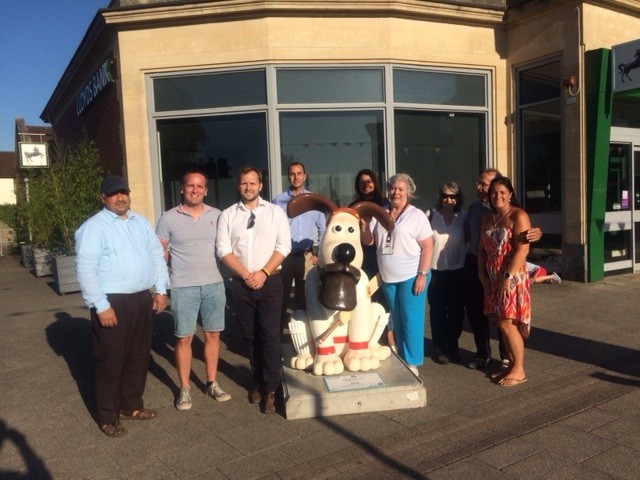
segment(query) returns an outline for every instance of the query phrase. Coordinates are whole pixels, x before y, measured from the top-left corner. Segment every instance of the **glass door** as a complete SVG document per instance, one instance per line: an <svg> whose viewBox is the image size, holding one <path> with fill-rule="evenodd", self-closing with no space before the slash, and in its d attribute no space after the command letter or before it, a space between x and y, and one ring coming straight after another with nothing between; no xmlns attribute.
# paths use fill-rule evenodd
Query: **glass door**
<svg viewBox="0 0 640 480"><path fill-rule="evenodd" d="M606 205L604 233L604 268L605 274L610 274L640 271L640 130L627 128L613 127L611 133L611 141L609 151Z"/></svg>

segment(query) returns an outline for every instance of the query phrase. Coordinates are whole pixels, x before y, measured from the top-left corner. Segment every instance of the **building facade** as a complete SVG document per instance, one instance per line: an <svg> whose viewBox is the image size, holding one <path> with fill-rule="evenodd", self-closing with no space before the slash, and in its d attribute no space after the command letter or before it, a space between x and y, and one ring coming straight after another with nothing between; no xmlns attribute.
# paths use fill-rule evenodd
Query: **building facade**
<svg viewBox="0 0 640 480"><path fill-rule="evenodd" d="M640 241L633 219L635 202L615 202L625 188L622 180L608 207L630 215L627 230L607 230L601 204L594 207L592 192L604 188L593 183L594 165L609 165L609 150L589 160L589 124L596 123L598 133L607 129L607 112L597 115L589 108L587 79L605 67L589 59L640 36L640 5L630 1L459 0L441 1L404 0L302 1L225 0L214 1L115 0L97 14L42 114L59 136L71 144L85 134L95 140L108 171L128 176L134 207L152 220L179 201L179 179L186 168L203 168L210 176L209 201L222 209L236 200L233 175L243 164L252 164L264 171L266 199L286 188L286 166L292 161L302 161L308 169L309 189L324 194L343 206L352 200L354 175L361 168L372 168L383 180L397 172L411 173L418 186L416 205L429 209L442 182L457 180L472 202L478 173L487 166L496 167L513 179L519 198L545 235L532 254L573 280L593 281L610 272L635 271L635 243ZM635 198L633 154L636 144L621 129L619 144L628 150L626 198ZM634 130L634 97L617 99L611 94L612 112L625 110L627 129ZM606 96L596 96L594 105L608 101Z"/></svg>

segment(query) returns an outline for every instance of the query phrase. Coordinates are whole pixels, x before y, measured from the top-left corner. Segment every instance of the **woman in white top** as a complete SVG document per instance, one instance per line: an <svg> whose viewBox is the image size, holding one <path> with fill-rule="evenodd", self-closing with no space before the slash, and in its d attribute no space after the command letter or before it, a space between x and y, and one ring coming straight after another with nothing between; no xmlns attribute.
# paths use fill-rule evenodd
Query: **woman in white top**
<svg viewBox="0 0 640 480"><path fill-rule="evenodd" d="M388 198L390 202L388 210L395 223L394 231L389 232L376 221L372 221L371 230L363 228L363 243L370 244L375 242L379 269L383 282L382 286L394 324L394 332L399 356L406 362L413 373L418 376L418 367L424 363L424 314L429 277L433 244L431 227L429 221L423 212L409 203L416 189L414 181L409 175L400 173L391 177L387 182Z"/></svg>
<svg viewBox="0 0 640 480"><path fill-rule="evenodd" d="M432 276L428 291L428 298L430 309L431 332L435 350L434 360L438 363L445 364L450 360L457 363L461 361L458 344L463 328L464 311L463 284L464 280L463 269L465 261L466 249L464 230L464 215L461 210L463 205L463 193L456 182L447 182L440 188L436 208L431 211L430 220L433 231L434 246L431 266Z"/></svg>

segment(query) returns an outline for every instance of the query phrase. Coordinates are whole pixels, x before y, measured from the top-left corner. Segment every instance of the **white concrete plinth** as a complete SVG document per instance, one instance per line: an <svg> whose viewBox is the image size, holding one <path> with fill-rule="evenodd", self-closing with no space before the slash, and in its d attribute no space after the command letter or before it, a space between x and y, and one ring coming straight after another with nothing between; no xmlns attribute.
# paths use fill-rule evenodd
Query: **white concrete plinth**
<svg viewBox="0 0 640 480"><path fill-rule="evenodd" d="M284 363L282 384L285 404L285 415L287 419L296 419L388 410L418 408L426 406L427 402L426 390L422 382L409 371L405 364L393 354L387 359L383 361L379 369L375 371L384 382L384 386L357 390L329 391L324 379L329 377L316 376L306 371L296 370L288 367L290 358L294 355L293 345L283 343ZM360 372L345 372L339 376L355 375Z"/></svg>

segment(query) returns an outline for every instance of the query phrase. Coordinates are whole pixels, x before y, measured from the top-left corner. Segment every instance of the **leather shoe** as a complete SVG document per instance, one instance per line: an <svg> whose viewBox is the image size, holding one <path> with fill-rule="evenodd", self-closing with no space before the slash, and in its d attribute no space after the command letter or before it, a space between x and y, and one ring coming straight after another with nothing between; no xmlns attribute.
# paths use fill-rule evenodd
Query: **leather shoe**
<svg viewBox="0 0 640 480"><path fill-rule="evenodd" d="M114 422L100 425L100 428L103 433L109 437L114 438L120 437L126 434L127 430L121 425L120 421L116 421Z"/></svg>
<svg viewBox="0 0 640 480"><path fill-rule="evenodd" d="M257 404L261 402L263 398L263 389L262 385L257 385L253 387L253 388L249 393L248 398L249 396L249 402L252 404Z"/></svg>
<svg viewBox="0 0 640 480"><path fill-rule="evenodd" d="M264 413L272 413L276 412L275 399L275 392L267 392L264 398Z"/></svg>
<svg viewBox="0 0 640 480"><path fill-rule="evenodd" d="M445 365L449 363L449 360L447 356L443 354L436 355L435 362L442 365Z"/></svg>

